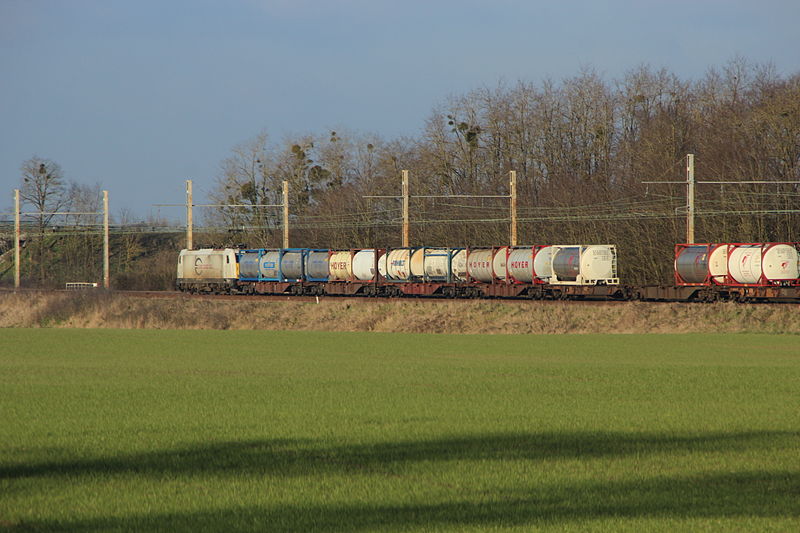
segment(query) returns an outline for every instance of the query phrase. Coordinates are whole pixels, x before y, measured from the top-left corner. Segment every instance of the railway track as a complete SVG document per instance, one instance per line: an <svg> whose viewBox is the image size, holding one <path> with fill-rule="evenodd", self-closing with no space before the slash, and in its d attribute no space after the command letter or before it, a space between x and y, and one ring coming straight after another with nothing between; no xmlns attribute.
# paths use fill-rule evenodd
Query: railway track
<svg viewBox="0 0 800 533"><path fill-rule="evenodd" d="M355 303L374 302L392 303L413 302L427 303L450 302L466 304L490 301L521 305L530 305L533 301L525 299L501 298L475 300L471 299L459 299L424 297L341 296L337 295L308 296L268 295L193 294L176 291L111 290L107 292L102 289L70 290L62 289L47 289L25 288L18 289L0 288L0 293L61 294L109 294L134 298L191 300L259 302L304 302L308 303L329 302L351 302ZM593 305L598 304L617 305L627 302L618 300L536 300L536 304L553 305Z"/></svg>
<svg viewBox="0 0 800 533"><path fill-rule="evenodd" d="M26 293L31 294L111 294L125 297L151 299L171 299L199 301L284 302L303 302L307 303L334 302L351 302L355 303L376 302L392 303L411 302L431 303L440 302L454 302L466 305L473 304L477 301L488 302L492 301L518 305L529 305L533 303L545 305L617 305L628 303L629 300L595 298L596 299L542 299L532 300L525 298L508 298L500 297L475 299L463 298L423 297L407 295L398 297L376 296L328 295L313 296L299 295L253 294L196 294L178 291L111 290L107 292L102 289L69 290L65 289L9 288L0 288L0 294ZM800 305L796 300L783 301L779 300L763 300L749 303L763 304ZM690 303L676 300L640 300L639 304ZM711 302L690 302L694 303L713 303Z"/></svg>

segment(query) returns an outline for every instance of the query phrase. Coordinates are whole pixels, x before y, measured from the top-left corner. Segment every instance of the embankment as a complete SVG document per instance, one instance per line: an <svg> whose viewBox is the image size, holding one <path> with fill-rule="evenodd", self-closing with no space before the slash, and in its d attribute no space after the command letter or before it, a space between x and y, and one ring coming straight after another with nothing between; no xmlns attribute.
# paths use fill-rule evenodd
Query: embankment
<svg viewBox="0 0 800 533"><path fill-rule="evenodd" d="M305 301L267 301L256 298L231 300L203 297L148 298L124 293L77 293L0 292L0 327L144 328L159 329L236 329L456 333L647 333L733 332L800 333L800 305L629 303L590 303L487 301L450 301L323 299L318 303Z"/></svg>

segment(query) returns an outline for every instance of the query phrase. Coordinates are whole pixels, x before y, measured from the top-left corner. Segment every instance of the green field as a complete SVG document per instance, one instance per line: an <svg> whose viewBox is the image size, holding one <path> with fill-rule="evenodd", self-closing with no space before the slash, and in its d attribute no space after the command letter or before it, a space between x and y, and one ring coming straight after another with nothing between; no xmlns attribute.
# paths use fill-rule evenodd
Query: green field
<svg viewBox="0 0 800 533"><path fill-rule="evenodd" d="M504 531L556 530L561 531L795 531L800 530L800 336L743 335L466 336L357 333L0 329L0 530L43 531Z"/></svg>

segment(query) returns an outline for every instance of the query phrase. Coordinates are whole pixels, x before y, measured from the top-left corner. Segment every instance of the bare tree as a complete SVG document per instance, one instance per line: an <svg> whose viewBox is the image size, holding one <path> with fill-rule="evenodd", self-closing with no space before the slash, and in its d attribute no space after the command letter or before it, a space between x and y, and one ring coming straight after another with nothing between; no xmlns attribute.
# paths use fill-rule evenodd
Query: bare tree
<svg viewBox="0 0 800 533"><path fill-rule="evenodd" d="M262 133L252 139L234 147L232 154L221 163L221 172L215 189L210 195L215 204L238 205L249 207L224 207L216 209L206 216L212 223L225 225L228 229L230 243L254 240L251 245L269 246L279 226L278 213L273 209L254 206L280 203L281 195L281 185L274 175L273 157L268 150L266 134Z"/></svg>
<svg viewBox="0 0 800 533"><path fill-rule="evenodd" d="M49 159L41 158L35 155L21 165L22 179L20 195L23 202L32 206L35 210L34 216L37 228L37 245L35 249L35 262L38 267L40 284L45 280L45 266L44 262L45 246L45 229L55 215L53 214L65 206L67 199L65 190L64 175L60 165Z"/></svg>
<svg viewBox="0 0 800 533"><path fill-rule="evenodd" d="M51 160L34 156L21 165L22 181L20 195L23 202L30 204L37 212L35 216L41 233L57 211L65 205L67 198L63 172L59 164Z"/></svg>

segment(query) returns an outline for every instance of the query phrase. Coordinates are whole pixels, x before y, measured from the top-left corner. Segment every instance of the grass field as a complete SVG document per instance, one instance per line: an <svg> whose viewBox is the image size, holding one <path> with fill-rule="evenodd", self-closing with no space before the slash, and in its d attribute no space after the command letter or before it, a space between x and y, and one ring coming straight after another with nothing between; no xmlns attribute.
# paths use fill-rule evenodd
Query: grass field
<svg viewBox="0 0 800 533"><path fill-rule="evenodd" d="M42 531L529 531L534 529L565 531L796 531L800 529L800 336L743 335L467 336L359 333L8 329L0 332L0 530Z"/></svg>

